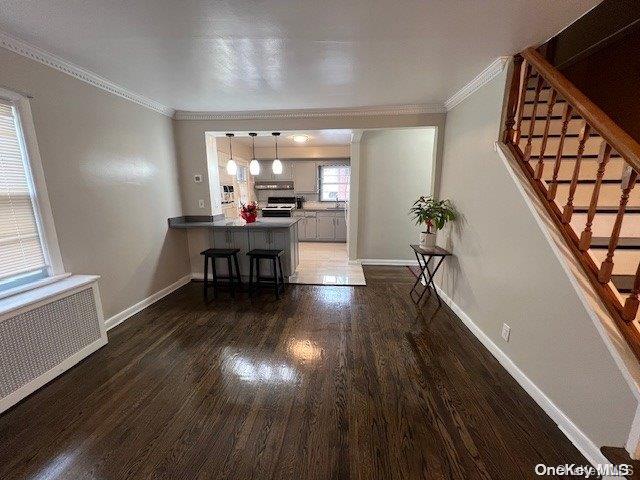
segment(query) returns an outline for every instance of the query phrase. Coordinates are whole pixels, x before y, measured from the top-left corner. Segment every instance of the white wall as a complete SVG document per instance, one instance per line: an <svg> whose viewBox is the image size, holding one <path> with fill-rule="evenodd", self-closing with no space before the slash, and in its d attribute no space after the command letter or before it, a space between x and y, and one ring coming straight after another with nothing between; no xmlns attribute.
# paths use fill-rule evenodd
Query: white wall
<svg viewBox="0 0 640 480"><path fill-rule="evenodd" d="M624 446L636 407L634 398L563 269L506 168L494 149L494 142L498 139L506 79L506 71L449 112L447 116L440 196L452 198L462 217L451 229L438 234L438 243L452 250L455 256L445 261L437 282L453 301L579 429L597 445ZM503 321L511 326L510 342L505 342L500 336Z"/></svg>
<svg viewBox="0 0 640 480"><path fill-rule="evenodd" d="M4 88L30 93L33 118L64 265L67 271L78 274L98 274L105 318L118 313L174 282L189 272L185 232L167 229L167 217L182 215L174 139L171 119L121 98L98 89L58 71L0 48L0 83Z"/></svg>
<svg viewBox="0 0 640 480"><path fill-rule="evenodd" d="M206 132L315 130L320 129L361 129L436 126L440 140L444 130L445 114L439 112L433 114L404 115L358 116L351 117L335 116L296 118L280 118L253 120L174 120L174 129L178 154L182 192L183 214L188 215L200 215L210 213L210 204L203 209L198 208L198 199L210 198L208 180L196 185L192 181L193 175L197 173L206 174L207 160L204 137ZM436 159L440 156L442 141L439 141Z"/></svg>
<svg viewBox="0 0 640 480"><path fill-rule="evenodd" d="M348 158L350 155L350 145L329 145L325 146L294 146L290 147L286 146L278 146L279 158L293 158L298 159L307 158L311 159L324 158ZM274 157L275 149L270 147L256 147L256 158L263 158L270 159Z"/></svg>
<svg viewBox="0 0 640 480"><path fill-rule="evenodd" d="M389 129L368 131L364 132L360 145L358 255L360 259L409 260L413 258L413 251L409 248L409 244L418 242L421 228L409 217L408 211L415 200L422 195L429 195L433 193L433 174L436 128L417 128L415 129Z"/></svg>

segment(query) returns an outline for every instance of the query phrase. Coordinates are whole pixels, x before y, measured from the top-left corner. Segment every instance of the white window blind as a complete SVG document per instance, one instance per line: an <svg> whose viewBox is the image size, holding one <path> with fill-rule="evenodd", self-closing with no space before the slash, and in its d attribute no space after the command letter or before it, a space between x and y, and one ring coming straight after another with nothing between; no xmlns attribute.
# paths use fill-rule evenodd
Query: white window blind
<svg viewBox="0 0 640 480"><path fill-rule="evenodd" d="M0 99L0 285L34 272L45 272L47 267L35 213L33 193L31 186L30 173L22 136L15 107Z"/></svg>
<svg viewBox="0 0 640 480"><path fill-rule="evenodd" d="M350 166L338 165L336 166L320 166L320 201L349 201L350 179Z"/></svg>

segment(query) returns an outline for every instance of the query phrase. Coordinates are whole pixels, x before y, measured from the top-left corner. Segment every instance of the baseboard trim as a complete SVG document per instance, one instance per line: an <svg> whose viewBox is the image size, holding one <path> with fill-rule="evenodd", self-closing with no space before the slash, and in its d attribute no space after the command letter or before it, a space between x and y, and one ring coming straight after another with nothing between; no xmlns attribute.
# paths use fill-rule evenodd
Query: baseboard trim
<svg viewBox="0 0 640 480"><path fill-rule="evenodd" d="M103 346L107 344L107 340L106 336L101 336L100 338L83 348L46 372L19 388L0 400L0 413L4 412L32 393L39 389L96 351Z"/></svg>
<svg viewBox="0 0 640 480"><path fill-rule="evenodd" d="M417 260L390 259L360 259L361 265L367 265L390 266L417 266L418 264Z"/></svg>
<svg viewBox="0 0 640 480"><path fill-rule="evenodd" d="M191 274L189 274L180 278L180 279L159 291L106 320L105 324L107 331L115 327L137 313L161 299L179 288L185 285L191 281Z"/></svg>
<svg viewBox="0 0 640 480"><path fill-rule="evenodd" d="M490 352L505 369L536 402L556 423L559 428L564 434L592 465L605 464L610 463L597 446L569 419L565 413L548 398L544 392L533 383L518 367L471 319L440 287L435 286L442 299L474 335Z"/></svg>

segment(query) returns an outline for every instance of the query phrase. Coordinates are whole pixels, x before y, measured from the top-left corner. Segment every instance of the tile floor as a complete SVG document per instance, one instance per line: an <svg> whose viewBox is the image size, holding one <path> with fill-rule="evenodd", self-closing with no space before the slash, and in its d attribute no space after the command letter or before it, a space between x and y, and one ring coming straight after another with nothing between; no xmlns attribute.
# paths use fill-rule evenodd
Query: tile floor
<svg viewBox="0 0 640 480"><path fill-rule="evenodd" d="M348 261L347 247L346 243L300 242L300 258L299 265L296 271L289 279L289 283L323 285L366 285L363 269L361 265L350 265Z"/></svg>

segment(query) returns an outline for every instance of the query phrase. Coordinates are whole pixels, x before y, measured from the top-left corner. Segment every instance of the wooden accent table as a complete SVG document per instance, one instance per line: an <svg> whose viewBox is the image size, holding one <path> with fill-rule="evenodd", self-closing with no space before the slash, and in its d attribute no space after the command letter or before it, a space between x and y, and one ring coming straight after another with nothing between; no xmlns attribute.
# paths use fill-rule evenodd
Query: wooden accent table
<svg viewBox="0 0 640 480"><path fill-rule="evenodd" d="M442 304L441 299L437 292L433 279L440 266L446 257L452 255L451 252L437 246L424 248L418 245L412 244L409 246L413 249L421 271L416 280L410 292L410 297L415 304L419 304L426 292L432 290L438 301L439 305ZM425 288L420 294L418 291L418 286L423 278L425 282ZM429 263L434 258L438 259L433 270L429 269ZM414 294L417 295L417 301L414 297Z"/></svg>

